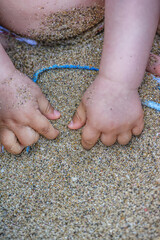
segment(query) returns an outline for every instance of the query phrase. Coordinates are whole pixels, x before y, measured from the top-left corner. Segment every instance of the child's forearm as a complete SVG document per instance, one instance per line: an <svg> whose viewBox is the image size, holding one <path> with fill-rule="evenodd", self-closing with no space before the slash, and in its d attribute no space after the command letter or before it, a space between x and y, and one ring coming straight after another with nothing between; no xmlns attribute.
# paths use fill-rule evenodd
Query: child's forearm
<svg viewBox="0 0 160 240"><path fill-rule="evenodd" d="M140 85L143 78L150 51L158 23L160 15L160 0L121 0L122 1L114 0L106 0L105 5L105 29L104 44L101 62L100 67L100 74L104 76L108 80L119 82L132 88L136 88Z"/></svg>

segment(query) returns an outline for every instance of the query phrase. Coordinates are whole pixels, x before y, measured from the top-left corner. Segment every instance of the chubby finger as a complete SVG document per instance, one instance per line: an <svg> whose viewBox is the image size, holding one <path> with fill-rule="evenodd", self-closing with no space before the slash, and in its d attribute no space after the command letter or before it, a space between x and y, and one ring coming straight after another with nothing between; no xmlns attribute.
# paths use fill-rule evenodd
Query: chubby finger
<svg viewBox="0 0 160 240"><path fill-rule="evenodd" d="M83 102L81 102L78 108L77 109L77 110L73 117L71 122L69 123L68 127L71 129L78 129L80 128L85 124L86 120L86 113L84 105L81 103Z"/></svg>
<svg viewBox="0 0 160 240"><path fill-rule="evenodd" d="M132 134L136 136L140 135L144 127L144 120L142 123L136 126L132 129Z"/></svg>
<svg viewBox="0 0 160 240"><path fill-rule="evenodd" d="M99 130L93 128L86 124L87 125L83 128L82 133L82 145L85 149L89 150L90 149L95 145L98 140L100 136L100 131L97 131Z"/></svg>
<svg viewBox="0 0 160 240"><path fill-rule="evenodd" d="M40 113L41 112L37 111L32 118L30 122L29 126L39 133L40 134L47 138L48 139L54 139L58 136L59 132L58 130L54 128L47 118Z"/></svg>
<svg viewBox="0 0 160 240"><path fill-rule="evenodd" d="M17 137L19 142L21 142L19 143L26 147L27 146L29 146L37 142L39 138L39 134L34 130L31 128L27 126L22 126L24 127L17 127L17 129L15 131Z"/></svg>
<svg viewBox="0 0 160 240"><path fill-rule="evenodd" d="M1 143L8 152L14 154L20 154L24 148L24 146L19 143L14 133L8 129L3 129L0 133L0 141Z"/></svg>
<svg viewBox="0 0 160 240"><path fill-rule="evenodd" d="M102 133L100 138L103 144L107 146L109 146L113 145L116 141L116 135L111 134L107 134L103 133L103 135Z"/></svg>
<svg viewBox="0 0 160 240"><path fill-rule="evenodd" d="M131 131L127 131L127 132L122 133L118 135L117 140L119 144L124 145L128 144L132 137L132 135Z"/></svg>
<svg viewBox="0 0 160 240"><path fill-rule="evenodd" d="M54 120L59 118L60 116L60 112L54 109L53 107L45 97L42 93L41 97L38 98L39 109L42 114L47 118L51 120Z"/></svg>

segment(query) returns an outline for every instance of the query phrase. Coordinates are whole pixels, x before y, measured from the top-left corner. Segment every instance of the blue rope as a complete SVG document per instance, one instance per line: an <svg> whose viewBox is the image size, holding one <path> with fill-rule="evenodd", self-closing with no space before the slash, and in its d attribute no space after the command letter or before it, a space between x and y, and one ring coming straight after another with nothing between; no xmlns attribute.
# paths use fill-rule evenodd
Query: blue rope
<svg viewBox="0 0 160 240"><path fill-rule="evenodd" d="M50 67L37 70L33 76L33 79L31 79L35 82L37 82L39 75L46 71L52 70L55 69L77 69L86 70L99 71L99 69L94 67L85 66L75 65L60 65L62 66L56 65L54 65Z"/></svg>
<svg viewBox="0 0 160 240"><path fill-rule="evenodd" d="M146 101L142 102L143 105L149 107L158 111L160 111L160 104L153 101Z"/></svg>
<svg viewBox="0 0 160 240"><path fill-rule="evenodd" d="M15 39L21 42L24 42L28 44L33 46L37 45L37 42L34 40L22 37L21 37L16 34L1 26L0 27L0 33L5 33L10 34L15 37Z"/></svg>
<svg viewBox="0 0 160 240"><path fill-rule="evenodd" d="M151 75L153 80L158 81L156 82L160 83L160 78L159 77L155 77L152 73Z"/></svg>

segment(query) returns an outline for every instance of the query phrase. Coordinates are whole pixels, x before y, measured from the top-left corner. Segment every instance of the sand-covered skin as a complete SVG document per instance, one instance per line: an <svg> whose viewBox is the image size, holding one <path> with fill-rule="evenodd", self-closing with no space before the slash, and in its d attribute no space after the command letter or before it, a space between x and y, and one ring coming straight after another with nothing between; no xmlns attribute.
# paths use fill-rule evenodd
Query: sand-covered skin
<svg viewBox="0 0 160 240"><path fill-rule="evenodd" d="M41 137L28 154L24 151L20 156L12 156L6 152L0 155L1 165L1 226L0 239L67 239L71 240L90 239L159 239L159 212L158 208L160 179L159 171L160 157L160 113L144 106L145 116L145 128L140 137L133 137L131 142L126 146L115 145L111 147L106 147L99 141L91 151L84 150L80 144L81 130L75 131L68 130L67 126L85 90L94 79L97 73L89 71L75 70L59 70L47 72L41 75L38 83L47 97L62 114L61 119L51 122L62 132L56 140L50 141ZM99 68L103 39L103 33L85 42L67 46L41 47L42 46L32 47L14 41L14 49L7 51L17 68L31 77L36 70L55 64L70 64L91 65ZM156 81L152 80L150 75L146 74L140 93L142 99L147 100L159 101L159 92ZM156 36L153 51L155 53L160 54L160 37Z"/></svg>
<svg viewBox="0 0 160 240"><path fill-rule="evenodd" d="M82 39L88 35L94 36L95 29L97 31L101 31L102 29L101 24L103 27L104 13L104 7L103 7L96 4L91 7L86 7L74 8L70 10L62 11L60 11L56 13L52 13L46 16L45 14L42 18L42 20L40 26L38 30L30 29L27 32L26 37L30 37L32 39L38 40L41 44L46 45L51 45L52 47L53 42L57 42L68 41L68 42L72 41L72 37L76 37L78 41L79 37L79 34Z"/></svg>

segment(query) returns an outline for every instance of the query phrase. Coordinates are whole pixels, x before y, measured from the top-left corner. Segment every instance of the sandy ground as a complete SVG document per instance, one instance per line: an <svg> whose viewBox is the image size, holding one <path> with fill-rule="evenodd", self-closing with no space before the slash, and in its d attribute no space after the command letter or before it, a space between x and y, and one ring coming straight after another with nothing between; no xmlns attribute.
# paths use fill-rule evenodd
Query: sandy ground
<svg viewBox="0 0 160 240"><path fill-rule="evenodd" d="M1 224L0 239L66 239L70 240L91 239L154 239L158 240L160 236L159 227L159 217L158 202L160 179L159 171L160 157L160 113L144 106L145 118L145 128L140 137L133 137L131 142L126 146L115 145L111 147L106 147L99 141L91 151L84 150L80 144L81 130L71 131L66 127L80 101L82 94L96 76L96 72L77 70L59 70L47 72L41 75L38 83L47 97L62 114L62 118L52 124L62 132L55 141L49 141L42 137L31 149L28 155L25 150L20 156L14 156L7 153L0 154L1 166ZM99 67L103 38L103 32L95 37L82 43L78 43L74 45L47 47L38 46L34 47L13 40L14 47L8 52L17 68L31 77L36 70L55 64L70 64L91 65L95 67ZM157 83L146 73L140 92L141 99L159 101L159 91L156 87ZM153 51L160 55L160 37L156 36Z"/></svg>

